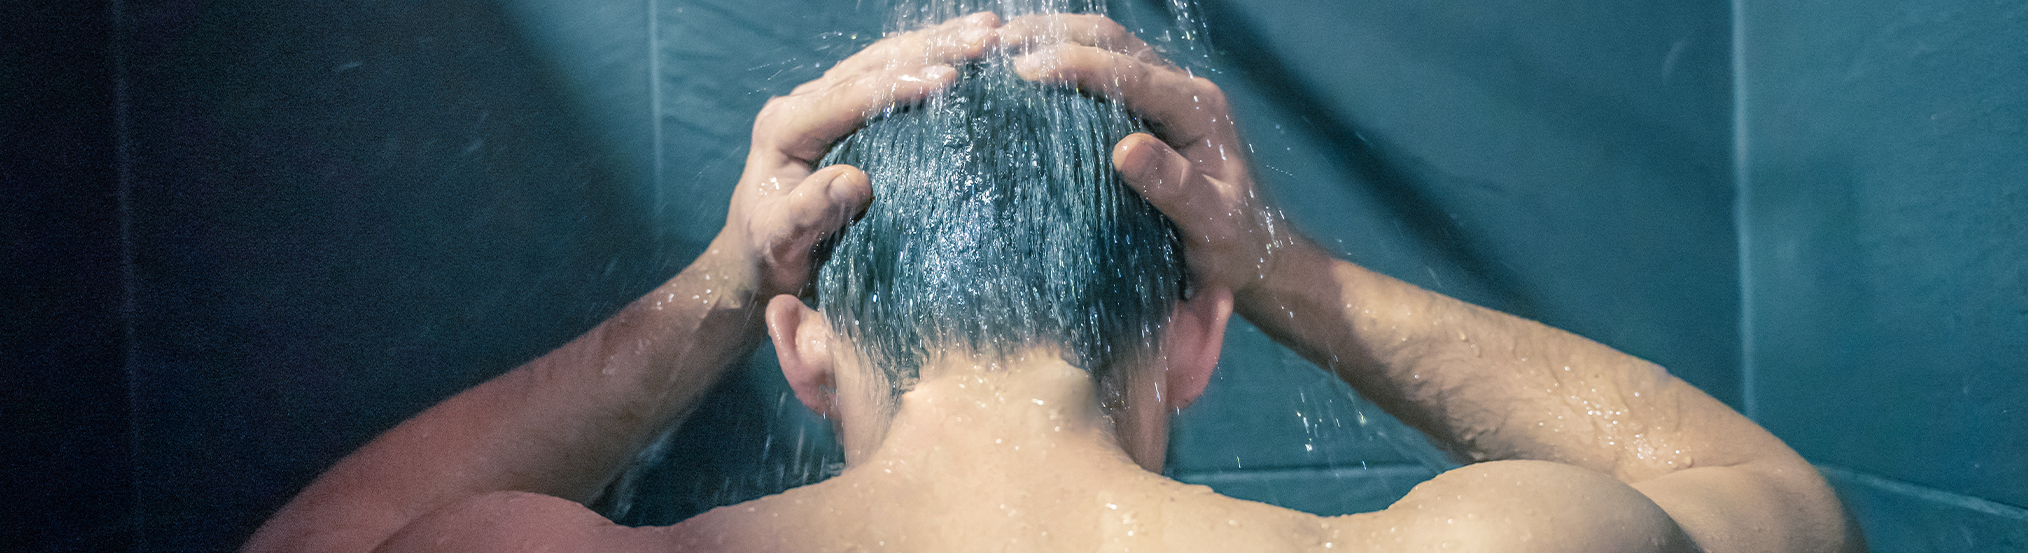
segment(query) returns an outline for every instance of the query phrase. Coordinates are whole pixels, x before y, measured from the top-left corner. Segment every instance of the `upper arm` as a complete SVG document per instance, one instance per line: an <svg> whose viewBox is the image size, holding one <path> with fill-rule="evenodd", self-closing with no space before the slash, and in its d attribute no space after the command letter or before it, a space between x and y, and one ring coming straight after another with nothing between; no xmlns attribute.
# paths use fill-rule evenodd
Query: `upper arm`
<svg viewBox="0 0 2028 553"><path fill-rule="evenodd" d="M1815 469L1798 458L1790 460L1772 460L1725 467L1701 467L1681 470L1632 485L1655 502L1707 552L1762 551L1828 552L1864 550L1863 541L1829 488Z"/></svg>
<svg viewBox="0 0 2028 553"><path fill-rule="evenodd" d="M1688 469L1632 485L1598 471L1547 461L1498 461L1469 465L1440 475L1420 485L1385 511L1338 519L1347 533L1400 535L1400 540L1374 542L1375 550L1688 552L1779 551L1855 551L1863 548L1814 470L1802 463L1799 470L1769 464Z"/></svg>
<svg viewBox="0 0 2028 553"><path fill-rule="evenodd" d="M522 492L496 492L478 496L436 511L417 519L390 537L374 551L390 553L411 551L452 553L467 551L481 553L531 551L556 552L581 551L623 551L625 539L640 532L620 526L574 502L556 497Z"/></svg>

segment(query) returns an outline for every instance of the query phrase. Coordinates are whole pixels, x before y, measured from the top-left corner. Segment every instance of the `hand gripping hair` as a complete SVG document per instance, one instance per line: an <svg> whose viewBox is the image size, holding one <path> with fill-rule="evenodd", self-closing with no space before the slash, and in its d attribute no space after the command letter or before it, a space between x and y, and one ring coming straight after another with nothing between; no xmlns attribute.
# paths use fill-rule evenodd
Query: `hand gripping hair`
<svg viewBox="0 0 2028 553"><path fill-rule="evenodd" d="M850 164L869 174L875 197L862 218L836 237L823 258L816 283L816 305L871 363L881 366L896 395L910 387L927 357L952 350L992 360L1042 349L1060 352L1066 361L1102 377L1109 368L1152 354L1161 328L1188 285L1178 234L1172 223L1126 185L1110 161L1111 148L1130 133L1147 131L1143 123L1114 102L1020 79L1006 60L991 58L961 68L958 80L948 91L915 104L893 108L834 146L819 165Z"/></svg>

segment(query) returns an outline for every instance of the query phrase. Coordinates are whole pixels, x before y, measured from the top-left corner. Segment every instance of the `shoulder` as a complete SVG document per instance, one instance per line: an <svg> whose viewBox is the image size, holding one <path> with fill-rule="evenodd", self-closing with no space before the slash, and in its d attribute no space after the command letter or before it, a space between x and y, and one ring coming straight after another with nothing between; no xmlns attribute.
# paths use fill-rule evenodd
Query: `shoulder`
<svg viewBox="0 0 2028 553"><path fill-rule="evenodd" d="M797 512L795 507L807 503L795 489L783 494L716 509L669 527L636 527L621 526L577 503L557 497L523 492L499 492L486 494L440 510L417 520L388 540L378 551L399 552L419 551L453 553L464 552L507 553L524 551L553 553L576 552L677 551L777 551L787 540L800 537L810 529L811 513Z"/></svg>
<svg viewBox="0 0 2028 553"><path fill-rule="evenodd" d="M1201 551L1272 551L1333 553L1350 550L1340 535L1339 522L1335 519L1264 503L1222 495L1205 486L1168 481L1163 508L1154 510L1162 514L1163 534L1161 550L1176 552Z"/></svg>
<svg viewBox="0 0 2028 553"><path fill-rule="evenodd" d="M416 520L388 539L377 551L386 552L426 551L451 553L468 551L483 552L546 551L551 552L628 550L617 546L636 531L616 524L575 502L551 496L521 492L496 492L478 496L438 510Z"/></svg>
<svg viewBox="0 0 2028 553"><path fill-rule="evenodd" d="M1608 475L1568 464L1542 461L1499 461L1475 464L1449 471L1415 487L1410 493L1384 511L1331 518L1333 533L1366 550L1541 551L1595 550L1600 551L1691 551L1694 547L1665 511L1640 492Z"/></svg>

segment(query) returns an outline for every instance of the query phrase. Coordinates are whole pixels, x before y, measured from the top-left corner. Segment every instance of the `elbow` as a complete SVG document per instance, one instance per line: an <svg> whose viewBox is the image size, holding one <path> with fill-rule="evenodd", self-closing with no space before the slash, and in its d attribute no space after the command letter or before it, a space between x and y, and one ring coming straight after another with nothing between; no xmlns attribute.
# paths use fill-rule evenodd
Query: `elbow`
<svg viewBox="0 0 2028 553"><path fill-rule="evenodd" d="M1798 456L1793 456L1789 459L1760 468L1764 478L1768 479L1778 495L1782 504L1792 513L1795 536L1788 551L1820 551L1830 553L1862 553L1867 550L1861 530L1836 493L1817 469Z"/></svg>

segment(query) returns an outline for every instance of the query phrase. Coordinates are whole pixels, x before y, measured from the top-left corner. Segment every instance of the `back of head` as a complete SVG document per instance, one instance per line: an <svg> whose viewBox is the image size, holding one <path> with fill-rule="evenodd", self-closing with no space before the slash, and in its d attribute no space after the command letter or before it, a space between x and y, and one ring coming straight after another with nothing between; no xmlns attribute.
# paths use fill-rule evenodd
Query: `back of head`
<svg viewBox="0 0 2028 553"><path fill-rule="evenodd" d="M1111 367L1147 355L1186 285L1180 245L1174 225L1126 185L1109 161L1112 145L1145 126L1115 103L1021 80L1004 59L964 66L953 89L918 104L894 108L833 147L821 164L850 164L867 172L875 198L863 217L839 235L819 271L816 294L819 309L873 363L883 368L896 395L910 386L927 358L949 351L995 360L1043 349L1061 353L1067 362L1101 375Z"/></svg>

